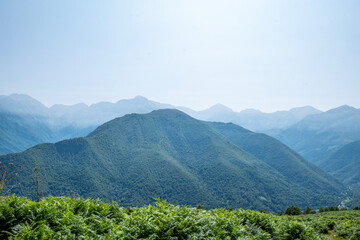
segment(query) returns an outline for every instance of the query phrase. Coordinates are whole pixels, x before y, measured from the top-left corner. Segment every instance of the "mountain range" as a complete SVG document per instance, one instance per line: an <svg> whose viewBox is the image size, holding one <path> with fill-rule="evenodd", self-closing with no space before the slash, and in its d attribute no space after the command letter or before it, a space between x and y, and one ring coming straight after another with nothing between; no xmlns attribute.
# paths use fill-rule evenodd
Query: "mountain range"
<svg viewBox="0 0 360 240"><path fill-rule="evenodd" d="M346 105L318 114L310 115L288 128L268 131L266 132L289 146L310 161L316 164L318 164L345 145L354 141L360 140L360 110Z"/></svg>
<svg viewBox="0 0 360 240"><path fill-rule="evenodd" d="M216 104L208 109L201 111L196 112L192 111L183 111L198 119L209 121L231 122L253 131L261 132L272 129L283 129L289 127L294 124L301 120L307 116L315 114L321 113L321 111L309 106L294 108L287 111L278 111L271 113L265 113L258 110L252 109L248 109L238 112L234 112L229 108L225 106L220 104Z"/></svg>
<svg viewBox="0 0 360 240"><path fill-rule="evenodd" d="M130 100L119 100L116 104L104 102L99 103L88 106L84 104L78 104L71 106L67 106L58 104L48 108L38 101L26 95L20 94L14 94L7 96L0 96L0 154L3 154L22 151L35 145L40 143L53 142L75 137L85 136L101 124L105 122L128 113L146 113L156 109L166 108L171 105L157 103L146 99L140 96Z"/></svg>
<svg viewBox="0 0 360 240"><path fill-rule="evenodd" d="M131 113L148 113L154 110L168 108L178 109L198 119L212 121L232 122L255 131L262 129L267 130L274 128L284 128L299 121L306 116L321 112L311 107L294 108L289 111L280 111L273 113L263 113L259 111L251 109L246 110L237 113L222 105L218 104L208 109L201 111L196 111L183 107L177 107L152 101L140 96L126 100L121 100L115 103L102 102L88 106L82 103L68 106L57 104L49 108L29 96L21 94L13 94L8 96L0 96L0 116L3 122L0 130L2 134L0 137L0 154L4 154L14 152L21 151L39 143L50 142L54 142L68 138L84 136L100 125L115 118Z"/></svg>
<svg viewBox="0 0 360 240"><path fill-rule="evenodd" d="M197 205L202 203L206 208L223 207L237 207L277 211L293 204L303 207L308 206L315 207L339 204L344 186L331 176L305 160L293 151L278 141L266 135L255 133L232 124L214 123L199 121L178 110L163 109L146 114L130 114L110 121L102 125L85 137L76 138L53 143L40 144L20 153L1 155L0 160L3 164L11 163L24 166L19 173L19 180L22 184L17 193L29 197L34 197L34 184L30 180L33 176L33 167L42 166L44 189L50 195L65 195L78 194L83 197L100 198L107 201L115 200L124 205L142 205L151 203L156 196L175 204Z"/></svg>

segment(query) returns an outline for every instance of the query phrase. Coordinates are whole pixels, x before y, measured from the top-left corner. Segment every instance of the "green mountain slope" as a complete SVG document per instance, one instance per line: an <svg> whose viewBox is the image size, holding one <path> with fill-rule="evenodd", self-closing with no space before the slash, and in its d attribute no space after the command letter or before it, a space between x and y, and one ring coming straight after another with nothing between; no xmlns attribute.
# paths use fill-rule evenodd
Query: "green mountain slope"
<svg viewBox="0 0 360 240"><path fill-rule="evenodd" d="M311 190L315 192L328 191L329 193L332 191L338 191L342 188L341 184L325 172L305 159L288 147L279 141L267 135L253 132L231 123L226 123L208 122L207 124L215 130L229 139L233 143L242 149L253 155L275 169L286 178L286 181L294 183Z"/></svg>
<svg viewBox="0 0 360 240"><path fill-rule="evenodd" d="M145 115L133 114L115 119L102 125L86 137L67 140L52 144L40 144L22 153L0 156L0 161L4 163L12 162L24 165L19 178L23 185L17 193L30 197L34 195L34 185L31 180L33 174L31 168L35 166L43 166L42 170L45 174L43 180L47 194L58 195L70 195L74 193L85 197L100 198L107 201L115 200L124 205L143 205L153 202L153 198L160 197L176 204L203 205L208 208L221 207L237 207L257 209L263 208L274 211L281 210L292 204L304 207L308 205L313 207L338 204L339 187L329 185L328 189L315 192L309 187L302 186L291 182L274 168L242 149L201 121L196 120L177 110L159 110Z"/></svg>
<svg viewBox="0 0 360 240"><path fill-rule="evenodd" d="M351 185L360 184L360 141L356 141L346 145L331 155L331 156L319 163L319 166L333 175L333 176L347 185Z"/></svg>

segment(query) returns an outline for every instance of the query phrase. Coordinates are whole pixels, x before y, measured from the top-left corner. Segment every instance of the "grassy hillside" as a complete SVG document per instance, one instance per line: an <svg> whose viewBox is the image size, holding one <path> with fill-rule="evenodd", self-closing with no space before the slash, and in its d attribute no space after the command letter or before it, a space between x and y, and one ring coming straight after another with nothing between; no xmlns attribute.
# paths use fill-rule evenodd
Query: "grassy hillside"
<svg viewBox="0 0 360 240"><path fill-rule="evenodd" d="M273 211L281 210L292 203L302 207L308 206L335 205L339 203L339 186L329 181L325 182L319 177L314 184L318 189L310 185L303 185L294 181L290 182L286 176L273 167L237 146L203 122L196 120L177 110L160 110L147 114L133 114L115 119L99 127L86 137L67 140L52 144L38 145L22 153L0 156L0 161L4 163L12 162L24 166L18 179L23 185L17 190L22 196L34 197L33 170L33 166L42 166L44 189L50 195L66 195L77 194L84 197L99 198L108 201L115 200L126 206L139 206L151 203L153 198L160 197L172 203L191 205L203 204L206 208L225 207L240 207L250 209L265 209ZM328 184L327 188L320 188L324 184ZM314 173L309 172L309 177Z"/></svg>
<svg viewBox="0 0 360 240"><path fill-rule="evenodd" d="M123 207L115 202L109 204L89 199L62 197L50 197L37 203L31 201L25 198L12 196L5 198L0 196L0 239L147 239L290 239L360 239L360 211L348 211L314 214L296 217L284 216L278 216L249 210L237 209L219 209L205 210L184 206L172 205L159 200L153 205L138 207Z"/></svg>

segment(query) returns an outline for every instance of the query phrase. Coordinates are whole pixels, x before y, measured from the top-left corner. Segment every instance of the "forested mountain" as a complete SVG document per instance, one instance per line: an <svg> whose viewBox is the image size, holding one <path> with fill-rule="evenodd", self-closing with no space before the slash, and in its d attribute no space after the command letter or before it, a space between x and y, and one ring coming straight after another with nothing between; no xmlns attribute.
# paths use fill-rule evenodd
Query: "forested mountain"
<svg viewBox="0 0 360 240"><path fill-rule="evenodd" d="M276 132L269 133L289 146L306 158L316 164L320 163L321 160L326 158L343 146L354 141L360 140L360 110L349 106L341 106L341 107L330 110L326 112L309 116L289 128Z"/></svg>
<svg viewBox="0 0 360 240"><path fill-rule="evenodd" d="M360 184L360 141L356 141L346 145L338 150L329 157L320 162L319 161L319 166L333 175L333 176L347 185L353 185Z"/></svg>
<svg viewBox="0 0 360 240"><path fill-rule="evenodd" d="M65 195L78 194L84 197L99 198L108 201L115 200L124 205L143 205L153 202L156 196L176 204L203 205L208 208L221 207L237 207L277 211L293 204L303 207L309 206L315 207L338 204L342 186L323 172L297 165L299 171L298 180L290 181L285 169L294 165L284 166L282 170L272 159L263 156L261 145L270 145L264 148L271 153L271 141L258 140L259 153L257 159L254 148L250 154L222 134L214 130L214 124L210 124L194 119L179 110L157 110L147 114L130 114L103 124L86 137L67 140L51 144L40 144L21 153L0 156L0 161L5 164L11 162L24 165L19 174L19 179L22 185L17 194L34 197L34 185L31 180L33 176L32 167L42 166L44 189L48 195ZM300 182L307 177L311 178L313 182ZM289 158L289 162L303 161Z"/></svg>

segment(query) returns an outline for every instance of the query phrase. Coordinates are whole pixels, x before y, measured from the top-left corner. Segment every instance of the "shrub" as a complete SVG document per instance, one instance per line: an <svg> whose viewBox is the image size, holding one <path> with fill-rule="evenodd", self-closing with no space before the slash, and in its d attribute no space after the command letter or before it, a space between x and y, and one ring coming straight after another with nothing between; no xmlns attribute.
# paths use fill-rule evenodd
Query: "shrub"
<svg viewBox="0 0 360 240"><path fill-rule="evenodd" d="M288 207L285 211L284 214L287 215L300 215L301 213L301 211L299 207L295 206L290 206L292 207Z"/></svg>

